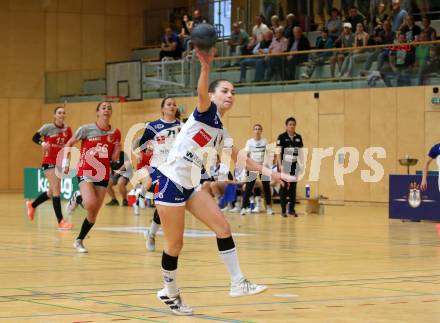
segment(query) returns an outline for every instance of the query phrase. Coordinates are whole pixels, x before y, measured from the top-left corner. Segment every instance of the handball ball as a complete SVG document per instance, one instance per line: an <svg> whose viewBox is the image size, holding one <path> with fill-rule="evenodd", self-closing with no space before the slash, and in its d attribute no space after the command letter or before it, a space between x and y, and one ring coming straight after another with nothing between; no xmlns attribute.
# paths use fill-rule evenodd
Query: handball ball
<svg viewBox="0 0 440 323"><path fill-rule="evenodd" d="M209 24L203 23L198 25L192 30L191 35L191 40L195 47L199 48L199 49L207 51L212 48L215 44L217 40L217 32L214 26Z"/></svg>

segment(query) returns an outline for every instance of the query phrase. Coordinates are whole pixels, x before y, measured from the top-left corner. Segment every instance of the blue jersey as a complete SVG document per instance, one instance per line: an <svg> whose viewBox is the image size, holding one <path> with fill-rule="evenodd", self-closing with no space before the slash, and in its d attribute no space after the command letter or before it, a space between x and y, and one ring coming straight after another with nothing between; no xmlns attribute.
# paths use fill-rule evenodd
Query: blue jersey
<svg viewBox="0 0 440 323"><path fill-rule="evenodd" d="M146 127L143 135L140 141L139 146L145 149L145 143L148 143L152 145L153 154L149 165L156 168L165 162L175 139L181 128L181 123L178 119L171 122L167 122L161 119L148 123Z"/></svg>

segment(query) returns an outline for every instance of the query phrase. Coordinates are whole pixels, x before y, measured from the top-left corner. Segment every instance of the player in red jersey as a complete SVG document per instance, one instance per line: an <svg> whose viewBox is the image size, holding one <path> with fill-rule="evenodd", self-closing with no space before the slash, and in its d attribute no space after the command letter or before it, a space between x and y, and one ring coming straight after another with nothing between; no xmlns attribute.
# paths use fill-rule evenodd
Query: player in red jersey
<svg viewBox="0 0 440 323"><path fill-rule="evenodd" d="M57 106L54 111L54 119L53 123L44 124L34 135L32 139L34 142L42 146L43 153L42 166L45 175L49 182L49 186L48 191L43 193L36 198L33 202L29 201L26 202L27 208L27 213L30 220L33 221L35 213L35 209L41 204L51 198L58 223L58 228L62 230L69 230L74 226L70 223L66 223L63 218L61 207L60 192L61 194L61 180L56 174L55 169L56 165L59 169L61 165L57 165L57 157L60 151L72 136L72 129L64 123L66 115L65 108L61 106Z"/></svg>
<svg viewBox="0 0 440 323"><path fill-rule="evenodd" d="M83 125L76 131L74 135L66 144L66 148L70 148L81 140L80 159L78 165L78 169L77 173L81 195L75 196L75 200L68 201L71 209L76 207L77 203L83 205L87 212L87 216L84 220L80 233L74 243L74 247L78 252L83 253L88 252L83 243L83 240L91 229L96 221L98 213L103 203L110 176L110 162L118 160L121 147L120 146L121 135L119 129L112 128L110 124L110 119L112 115L112 107L110 102L100 102L96 109L97 119L96 123ZM69 173L70 157L70 151L67 149L63 163L63 169L65 174Z"/></svg>

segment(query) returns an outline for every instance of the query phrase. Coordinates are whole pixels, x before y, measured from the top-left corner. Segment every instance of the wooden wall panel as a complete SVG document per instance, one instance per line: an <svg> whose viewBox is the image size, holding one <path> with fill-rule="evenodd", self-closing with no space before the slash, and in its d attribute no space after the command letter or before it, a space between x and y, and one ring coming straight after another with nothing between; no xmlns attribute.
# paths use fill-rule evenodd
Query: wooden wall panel
<svg viewBox="0 0 440 323"><path fill-rule="evenodd" d="M234 146L240 150L244 148L247 140L251 137L249 136L243 136L242 133L243 129L250 129L251 125L251 121L250 117L232 117L230 118L229 119L229 132L234 141Z"/></svg>
<svg viewBox="0 0 440 323"><path fill-rule="evenodd" d="M106 62L113 61L127 60L130 53L128 33L128 16L105 16L105 44Z"/></svg>
<svg viewBox="0 0 440 323"><path fill-rule="evenodd" d="M369 91L361 90L352 90L346 92L344 101L345 105L344 140L345 147L353 147L357 149L359 153L359 161L358 168L352 173L344 176L345 187L345 200L354 201L370 201L370 184L366 183L361 180L361 171L369 169L363 159L363 154L370 145L370 95Z"/></svg>
<svg viewBox="0 0 440 323"><path fill-rule="evenodd" d="M1 147L6 150L8 156L9 150L9 99L0 99L0 109L2 116L0 119L0 143ZM2 169L4 173L0 177L0 190L8 190L9 186L9 178L10 174L9 169L10 160L4 155L0 160L0 169Z"/></svg>
<svg viewBox="0 0 440 323"><path fill-rule="evenodd" d="M413 173L417 169L421 169L423 158L425 154L423 145L419 143L424 142L425 130L425 112L423 108L425 101L425 90L422 86L421 87L413 88L409 92L407 88L397 88L397 93L397 159L405 158L407 154L413 158L419 159L417 166L412 168ZM397 163L397 173L404 174L407 172L407 168Z"/></svg>
<svg viewBox="0 0 440 323"><path fill-rule="evenodd" d="M145 10L147 6L146 1L142 0L128 0L129 7L128 12L128 13L130 16L134 16L143 17L144 11Z"/></svg>
<svg viewBox="0 0 440 323"><path fill-rule="evenodd" d="M45 14L45 68L46 72L49 71L57 71L57 22L58 24L57 14L51 12Z"/></svg>
<svg viewBox="0 0 440 323"><path fill-rule="evenodd" d="M0 97L8 97L10 86L9 80L12 75L9 68L11 59L10 50L10 42L9 38L10 28L9 20L10 18L8 12L0 12L0 37L3 41L0 42L0 69L3 73L3 77L0 77Z"/></svg>
<svg viewBox="0 0 440 323"><path fill-rule="evenodd" d="M106 0L106 12L104 12L108 15L122 15L124 16L128 15L129 5L129 1L125 0Z"/></svg>
<svg viewBox="0 0 440 323"><path fill-rule="evenodd" d="M140 16L130 16L129 21L129 33L128 37L129 39L129 44L128 44L130 48L135 48L142 47L143 43L143 25L143 18Z"/></svg>
<svg viewBox="0 0 440 323"><path fill-rule="evenodd" d="M432 105L431 100L434 95L433 92L433 88L436 87L438 88L440 86L436 85L438 86L426 86L424 87L425 91L425 111L439 111L439 106L437 105ZM439 94L436 95L439 96Z"/></svg>
<svg viewBox="0 0 440 323"><path fill-rule="evenodd" d="M9 10L12 11L20 11L37 12L42 11L43 8L42 1L38 1L20 0L10 0L9 3Z"/></svg>
<svg viewBox="0 0 440 323"><path fill-rule="evenodd" d="M312 152L313 148L318 147L319 141L318 133L319 135L318 102L313 96L312 92L296 93L296 111L295 116L297 123L296 131L302 136L305 147L308 151L307 160L304 178L298 183L298 192L304 192L304 186L307 184L311 185L311 191L317 193L319 188L319 182L309 182L309 176ZM274 138L275 141L278 138Z"/></svg>
<svg viewBox="0 0 440 323"><path fill-rule="evenodd" d="M44 12L56 12L58 9L58 0L44 0L42 4L42 8Z"/></svg>
<svg viewBox="0 0 440 323"><path fill-rule="evenodd" d="M396 98L397 94L395 88L384 88L371 91L370 96L370 108L371 114L370 125L371 129L370 136L370 142L371 146L383 147L386 152L386 159L377 160L384 166L384 176L381 181L370 185L371 191L371 199L374 201L388 202L389 174L396 174L397 156L397 102Z"/></svg>
<svg viewBox="0 0 440 323"><path fill-rule="evenodd" d="M319 92L320 97L318 101L319 103L319 114L344 114L344 96L346 91L342 90L336 90L334 91L323 91ZM314 95L311 91L309 95Z"/></svg>
<svg viewBox="0 0 440 323"><path fill-rule="evenodd" d="M344 146L344 115L338 114L319 115L319 147L325 149L332 147L334 147L334 151L332 156L322 159L319 180L319 194L322 194L331 200L340 201L344 200L344 186L337 186L334 174L334 160L338 157L334 155L338 149Z"/></svg>
<svg viewBox="0 0 440 323"><path fill-rule="evenodd" d="M420 169L425 161L429 151L431 147L440 142L440 111L430 111L425 113L425 146L423 157L425 157L420 160L418 169ZM429 170L438 170L436 163L432 162Z"/></svg>
<svg viewBox="0 0 440 323"><path fill-rule="evenodd" d="M103 69L105 65L105 27L104 29L105 17L102 15L90 15L81 15L81 33L82 31L81 40L81 47L82 51L81 56L81 69Z"/></svg>
<svg viewBox="0 0 440 323"><path fill-rule="evenodd" d="M251 95L249 94L244 94L242 95L236 95L235 98L234 106L231 110L227 112L227 117L236 117L240 116L242 117L246 116L250 116L251 111L250 104L250 99Z"/></svg>
<svg viewBox="0 0 440 323"><path fill-rule="evenodd" d="M284 93L275 93L271 95L272 99L272 137L275 141L277 139L278 135L285 131L285 120L289 117L295 117L296 110L296 106L297 106L295 101L296 93L290 92Z"/></svg>
<svg viewBox="0 0 440 323"><path fill-rule="evenodd" d="M57 23L58 30L57 41L58 46L57 50L58 58L58 70L79 70L81 66L81 15L77 14L63 13L59 13Z"/></svg>
<svg viewBox="0 0 440 323"><path fill-rule="evenodd" d="M0 0L0 12L8 12L10 10L9 7L9 0Z"/></svg>
<svg viewBox="0 0 440 323"><path fill-rule="evenodd" d="M44 13L28 12L11 12L10 15L9 47L11 58L9 68L10 75L9 84L10 97L23 98L35 97L42 98L44 84L43 77L44 73L45 51L44 35L45 31Z"/></svg>
<svg viewBox="0 0 440 323"><path fill-rule="evenodd" d="M58 11L64 13L81 13L82 4L82 0L58 0Z"/></svg>
<svg viewBox="0 0 440 323"><path fill-rule="evenodd" d="M250 117L251 125L249 129L242 129L242 135L246 136L248 139L252 137L253 133L252 128L254 124L258 123L263 126L263 135L269 142L273 142L274 140L272 137L272 117L271 119L272 112L271 105L272 103L271 96L263 94L255 94L250 97Z"/></svg>
<svg viewBox="0 0 440 323"><path fill-rule="evenodd" d="M23 169L26 167L38 167L41 163L41 147L32 144L31 139L33 135L42 125L41 118L41 101L37 99L11 99L9 102L9 152L8 156L9 160L9 189L15 190L19 189L23 189Z"/></svg>
<svg viewBox="0 0 440 323"><path fill-rule="evenodd" d="M87 14L103 14L105 11L105 0L82 0L82 13Z"/></svg>

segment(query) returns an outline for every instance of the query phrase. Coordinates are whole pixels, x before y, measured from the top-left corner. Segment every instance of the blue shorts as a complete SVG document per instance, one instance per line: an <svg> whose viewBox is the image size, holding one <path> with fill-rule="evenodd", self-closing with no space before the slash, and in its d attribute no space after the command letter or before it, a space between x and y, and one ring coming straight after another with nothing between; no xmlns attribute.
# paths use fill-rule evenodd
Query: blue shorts
<svg viewBox="0 0 440 323"><path fill-rule="evenodd" d="M195 191L195 188L187 189L175 183L170 179L156 170L160 175L156 177L157 179L154 194L154 199L155 203L159 205L172 206L183 206L192 196Z"/></svg>

